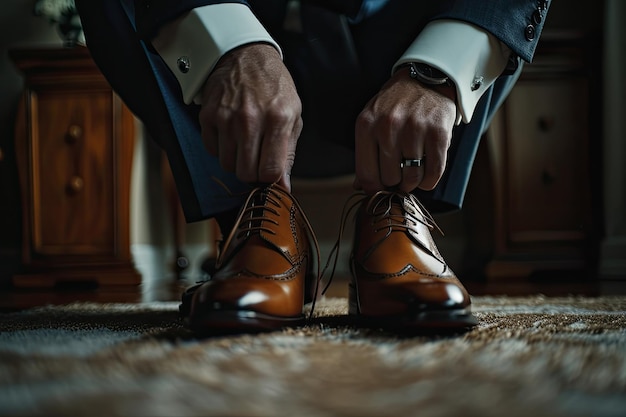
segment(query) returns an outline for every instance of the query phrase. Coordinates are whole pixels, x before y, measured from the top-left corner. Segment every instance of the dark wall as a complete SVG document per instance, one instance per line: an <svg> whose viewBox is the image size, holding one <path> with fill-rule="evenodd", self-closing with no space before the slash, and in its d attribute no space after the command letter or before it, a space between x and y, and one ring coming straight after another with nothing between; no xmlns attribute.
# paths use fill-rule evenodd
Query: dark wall
<svg viewBox="0 0 626 417"><path fill-rule="evenodd" d="M21 218L20 195L18 181L17 167L15 161L14 131L12 127L5 130L0 137L0 287L5 284L10 276L19 268L21 233ZM15 120L15 109L7 115L7 119L11 121ZM13 108L17 108L17 97L13 98Z"/></svg>

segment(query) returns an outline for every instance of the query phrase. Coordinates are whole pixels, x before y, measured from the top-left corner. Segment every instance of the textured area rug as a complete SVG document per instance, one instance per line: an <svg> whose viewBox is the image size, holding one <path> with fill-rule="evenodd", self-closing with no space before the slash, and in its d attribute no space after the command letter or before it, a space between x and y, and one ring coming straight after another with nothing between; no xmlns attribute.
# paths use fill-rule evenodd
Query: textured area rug
<svg viewBox="0 0 626 417"><path fill-rule="evenodd" d="M0 415L57 416L379 416L616 416L626 416L626 297L574 298L533 297L474 297L474 310L480 326L463 334L398 335L352 326L346 316L347 300L338 298L323 299L316 310L316 318L305 327L264 334L195 339L178 319L176 302L129 305L76 304L45 307L0 315Z"/></svg>

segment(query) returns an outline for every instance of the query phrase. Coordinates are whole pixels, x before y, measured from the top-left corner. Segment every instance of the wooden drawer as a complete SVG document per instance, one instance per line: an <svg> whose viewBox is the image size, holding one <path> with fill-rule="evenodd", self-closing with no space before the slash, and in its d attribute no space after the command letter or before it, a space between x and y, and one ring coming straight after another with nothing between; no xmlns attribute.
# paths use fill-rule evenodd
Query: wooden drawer
<svg viewBox="0 0 626 417"><path fill-rule="evenodd" d="M584 276L593 271L597 248L598 225L597 210L598 192L593 180L597 179L601 132L593 130L600 124L594 106L598 99L590 88L592 77L591 71L597 71L591 63L598 63L589 52L595 50L582 38L558 35L552 38L542 39L533 63L525 68L518 82L494 118L487 134L492 178L494 187L495 231L493 256L486 268L487 278L527 277L536 273L548 272L550 277L556 271L570 277L575 275Z"/></svg>
<svg viewBox="0 0 626 417"><path fill-rule="evenodd" d="M32 183L33 205L33 251L42 254L68 255L79 254L114 254L115 209L114 204L113 174L114 160L112 128L112 95L102 91L92 95L86 92L47 91L36 95L32 102L32 111L36 118L31 126L33 173Z"/></svg>
<svg viewBox="0 0 626 417"><path fill-rule="evenodd" d="M16 128L16 152L22 195L23 219L22 271L13 277L14 286L22 288L53 288L74 283L113 287L138 287L141 281L132 263L129 238L130 178L136 119L115 94L92 60L86 47L55 49L23 49L10 51L11 57L25 76L25 90L19 107Z"/></svg>
<svg viewBox="0 0 626 417"><path fill-rule="evenodd" d="M507 136L504 172L508 179L507 198L507 225L508 239L513 243L548 241L581 240L590 232L589 157L588 147L589 125L586 103L588 99L587 86L583 79L582 80L521 81L510 95L505 111Z"/></svg>

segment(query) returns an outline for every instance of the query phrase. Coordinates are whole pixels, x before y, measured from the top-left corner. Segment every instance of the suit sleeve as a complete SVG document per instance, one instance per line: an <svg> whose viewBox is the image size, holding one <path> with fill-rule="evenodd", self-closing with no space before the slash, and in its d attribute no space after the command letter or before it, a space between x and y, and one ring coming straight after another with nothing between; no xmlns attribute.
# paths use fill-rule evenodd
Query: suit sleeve
<svg viewBox="0 0 626 417"><path fill-rule="evenodd" d="M462 121L469 124L479 99L503 73L511 53L507 46L485 30L468 23L456 20L446 20L440 19L429 23L420 33L416 39L394 66L394 71L404 64L410 62L420 62L428 64L445 73L453 82L457 91L457 125Z"/></svg>
<svg viewBox="0 0 626 417"><path fill-rule="evenodd" d="M467 22L484 29L509 47L514 54L527 62L532 62L537 45L544 26L547 13L550 6L551 0L510 0L506 1L498 0L456 0L445 2L440 11L433 19L453 19Z"/></svg>
<svg viewBox="0 0 626 417"><path fill-rule="evenodd" d="M186 104L193 102L200 103L199 91L219 60L225 53L243 45L254 43L265 43L274 46L282 58L282 51L280 47L254 15L249 8L241 4L232 3L228 4L216 4L195 8L172 21L163 25L156 36L150 40L152 45L178 80Z"/></svg>
<svg viewBox="0 0 626 417"><path fill-rule="evenodd" d="M453 80L457 90L457 125L462 119L466 124L471 120L475 107L482 96L500 75L518 66L518 59L531 62L546 17L549 4L548 0L471 1L471 5L466 1L461 0L444 3L441 10L424 29L396 64L395 68L407 62L425 62L444 72Z"/></svg>
<svg viewBox="0 0 626 417"><path fill-rule="evenodd" d="M135 21L137 32L142 39L149 39L155 36L163 25L172 21L189 11L199 7L216 4L231 3L237 3L249 6L247 0L178 0L174 1L170 0L135 0Z"/></svg>

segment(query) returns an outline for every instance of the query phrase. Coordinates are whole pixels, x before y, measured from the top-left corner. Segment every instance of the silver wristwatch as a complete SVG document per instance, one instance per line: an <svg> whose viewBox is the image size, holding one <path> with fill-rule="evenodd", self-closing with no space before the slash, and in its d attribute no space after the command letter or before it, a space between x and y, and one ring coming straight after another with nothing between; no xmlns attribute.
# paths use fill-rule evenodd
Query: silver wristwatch
<svg viewBox="0 0 626 417"><path fill-rule="evenodd" d="M410 77L421 82L425 84L432 85L452 85L451 81L447 75L441 71L427 64L421 63L415 63L411 63L405 64L409 69L409 73Z"/></svg>

